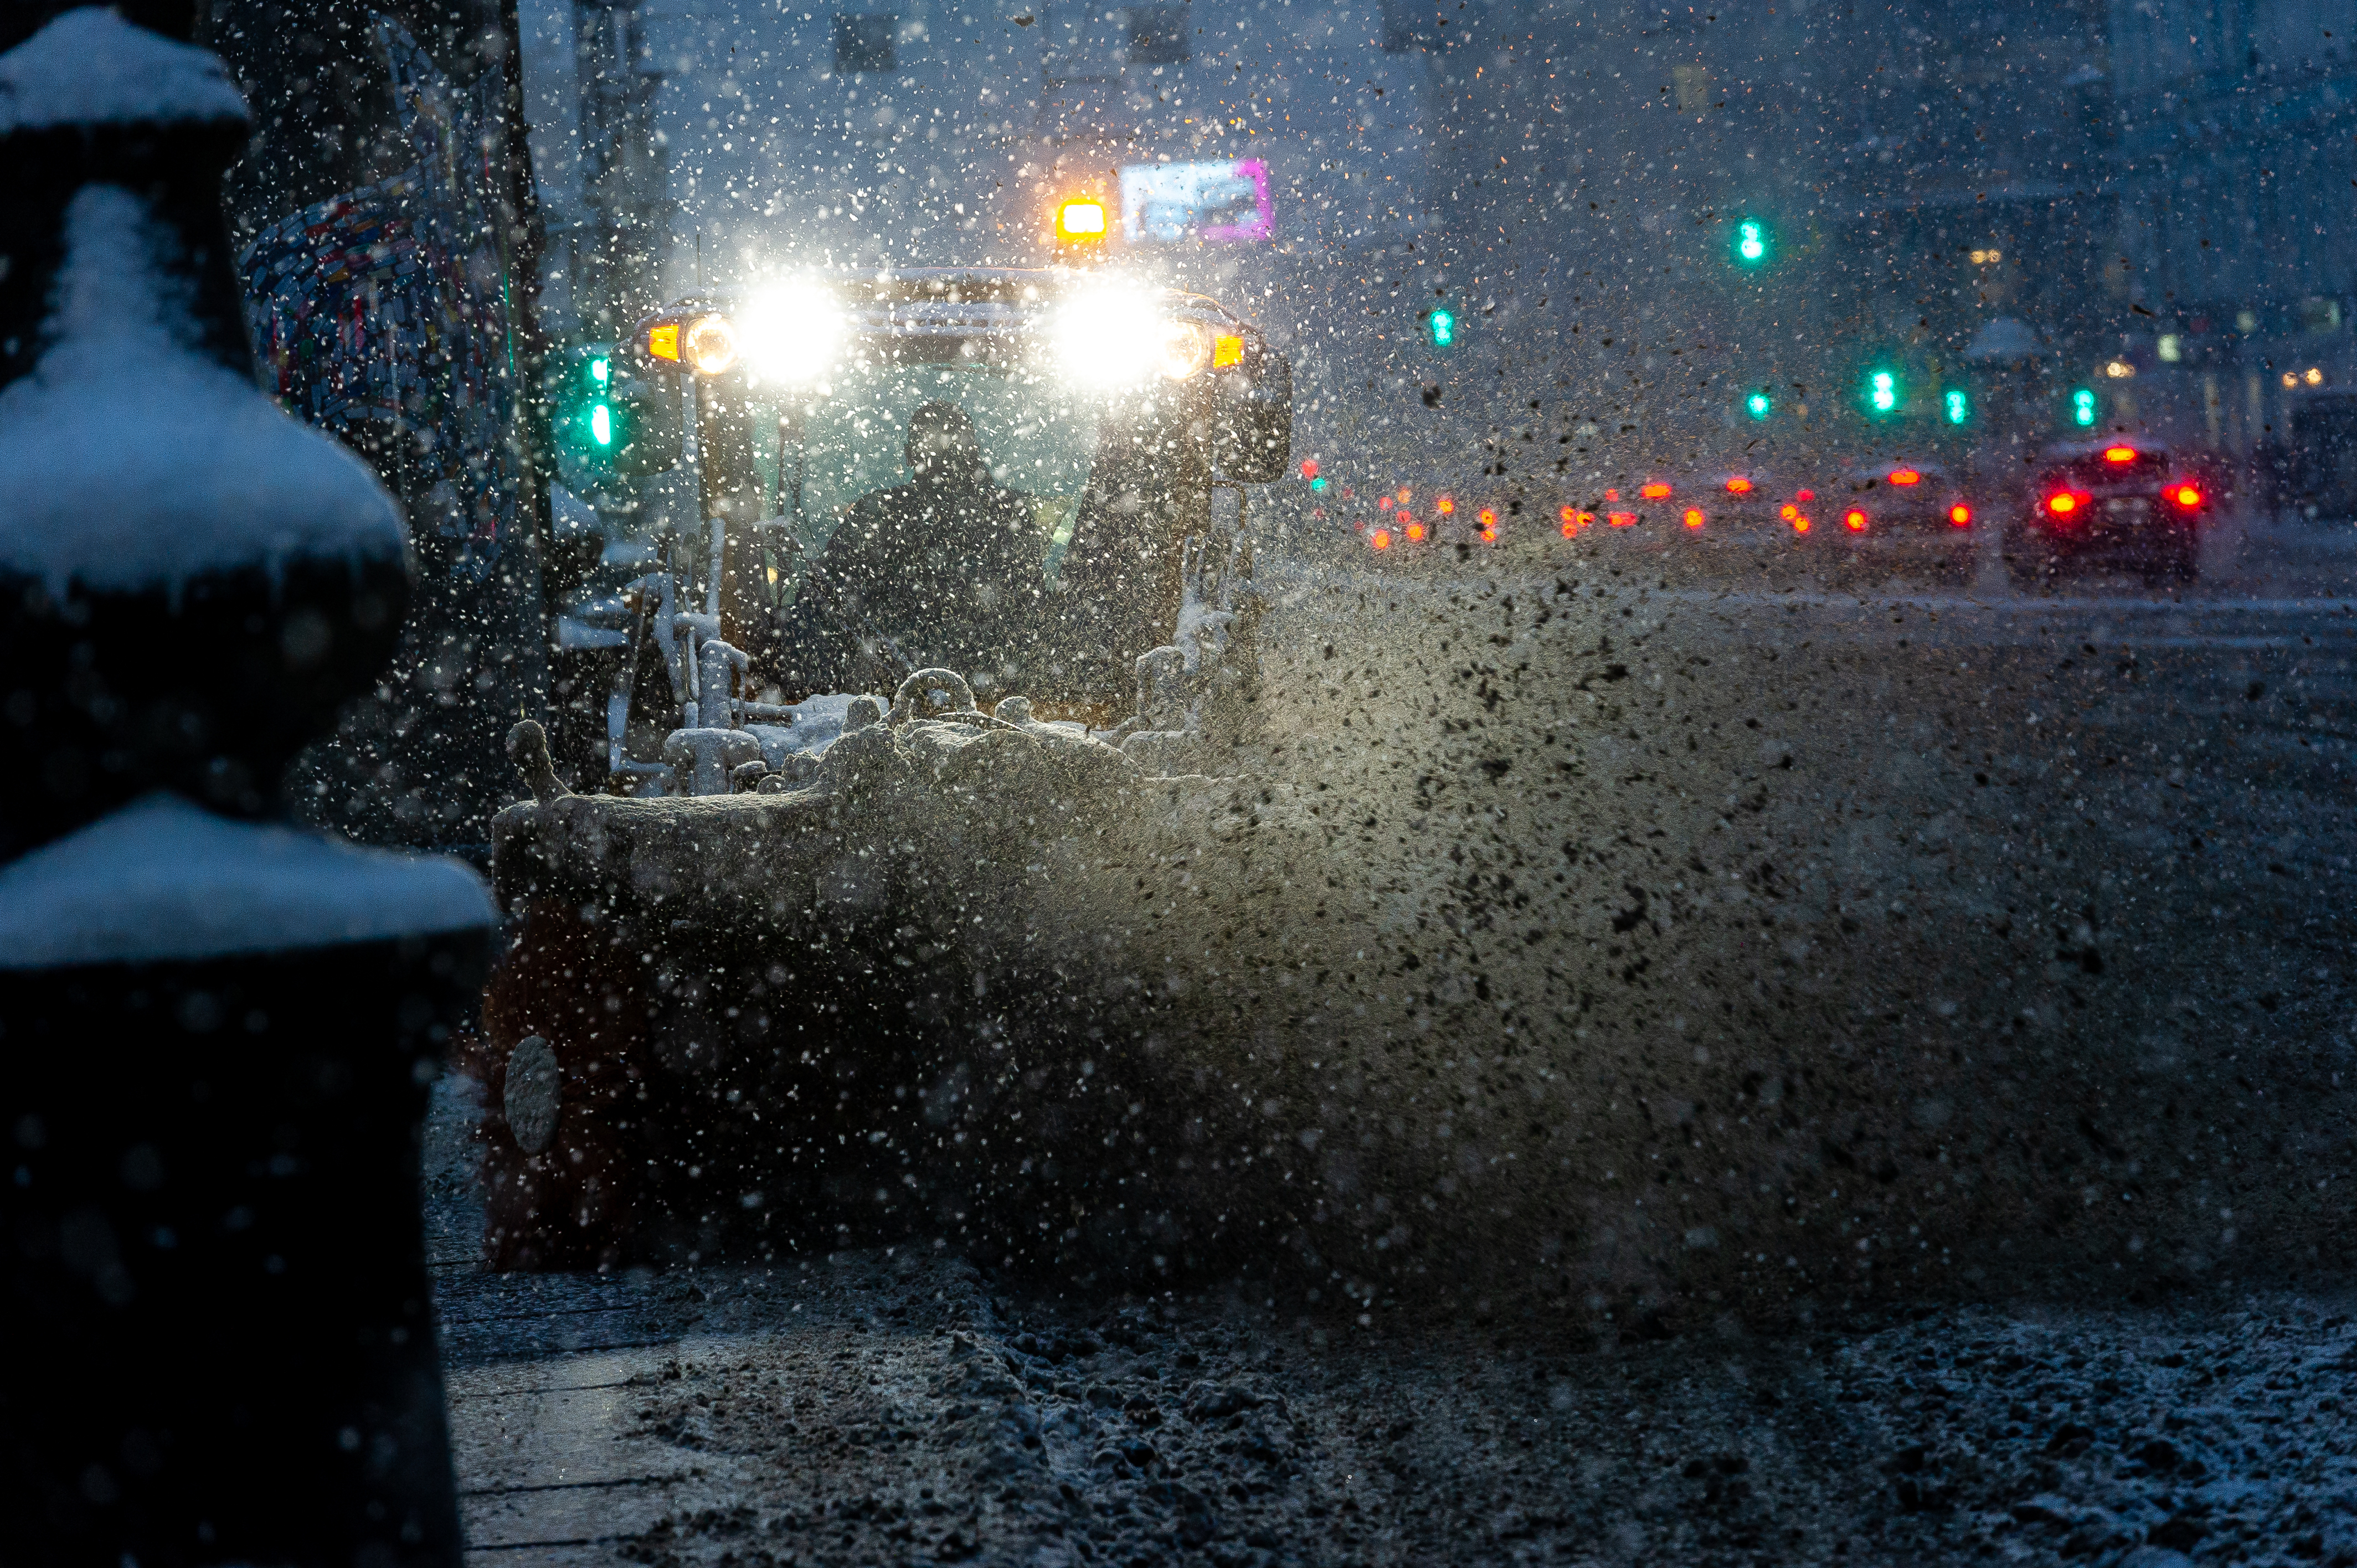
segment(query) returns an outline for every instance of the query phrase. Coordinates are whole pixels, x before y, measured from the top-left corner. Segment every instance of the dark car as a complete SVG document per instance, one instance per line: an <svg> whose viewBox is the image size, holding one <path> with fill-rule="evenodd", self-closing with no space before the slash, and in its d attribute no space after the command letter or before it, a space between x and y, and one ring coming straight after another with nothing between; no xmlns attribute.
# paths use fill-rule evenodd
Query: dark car
<svg viewBox="0 0 2357 1568"><path fill-rule="evenodd" d="M2046 449L2007 540L2007 566L2018 580L2034 581L2090 566L2136 570L2148 585L2193 581L2198 575L2200 532L2211 503L2211 487L2166 447L2124 439L2107 442L2060 444Z"/></svg>
<svg viewBox="0 0 2357 1568"><path fill-rule="evenodd" d="M1845 474L1839 488L1821 508L1820 548L1841 553L1840 566L1850 572L1889 572L1958 579L1970 579L1976 564L1975 510L1951 472L1940 464L1895 460Z"/></svg>

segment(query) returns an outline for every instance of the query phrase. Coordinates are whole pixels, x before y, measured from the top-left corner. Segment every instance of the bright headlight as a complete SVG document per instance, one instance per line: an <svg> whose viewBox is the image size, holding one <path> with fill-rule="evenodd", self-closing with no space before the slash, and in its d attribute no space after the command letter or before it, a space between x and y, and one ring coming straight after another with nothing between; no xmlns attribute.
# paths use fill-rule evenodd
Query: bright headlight
<svg viewBox="0 0 2357 1568"><path fill-rule="evenodd" d="M807 284L783 285L753 300L737 318L747 360L755 374L767 382L801 383L816 379L837 364L846 335L846 322L840 304L823 289Z"/></svg>
<svg viewBox="0 0 2357 1568"><path fill-rule="evenodd" d="M699 373L716 376L724 373L736 364L740 353L738 335L727 317L716 314L700 317L688 323L682 346L682 357Z"/></svg>
<svg viewBox="0 0 2357 1568"><path fill-rule="evenodd" d="M1059 369L1068 379L1086 386L1108 388L1137 384L1158 375L1178 381L1200 372L1209 361L1211 347L1208 331L1196 324L1168 317L1155 298L1140 290L1106 285L1073 295L1060 307L1050 332L1051 348Z"/></svg>

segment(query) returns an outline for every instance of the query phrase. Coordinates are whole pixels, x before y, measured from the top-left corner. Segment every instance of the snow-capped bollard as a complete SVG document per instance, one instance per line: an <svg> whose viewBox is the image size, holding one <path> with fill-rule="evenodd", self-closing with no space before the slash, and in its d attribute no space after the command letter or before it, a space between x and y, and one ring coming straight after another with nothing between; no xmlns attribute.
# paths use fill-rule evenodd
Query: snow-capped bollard
<svg viewBox="0 0 2357 1568"><path fill-rule="evenodd" d="M25 1562L456 1564L460 1544L423 1248L417 1136L442 1042L481 972L493 910L480 880L459 863L368 850L270 822L285 764L387 662L408 593L407 541L398 512L358 458L284 414L253 387L219 201L220 173L247 136L246 110L215 58L95 8L66 13L0 60L0 655L12 764L0 784L0 1025L11 1068L0 1094L0 1214L13 1353L0 1370L0 1554Z"/></svg>

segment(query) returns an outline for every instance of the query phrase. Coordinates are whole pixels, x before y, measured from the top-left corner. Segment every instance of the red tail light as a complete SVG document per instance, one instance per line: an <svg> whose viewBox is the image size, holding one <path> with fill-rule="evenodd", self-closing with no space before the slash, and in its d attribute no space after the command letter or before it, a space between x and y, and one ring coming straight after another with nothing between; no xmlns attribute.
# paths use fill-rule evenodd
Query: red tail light
<svg viewBox="0 0 2357 1568"><path fill-rule="evenodd" d="M2050 515L2060 518L2073 518L2092 502L2092 498L2089 492L2064 490L2050 494L2042 505Z"/></svg>
<svg viewBox="0 0 2357 1568"><path fill-rule="evenodd" d="M1493 509L1483 509L1478 515L1478 520L1480 526L1485 529L1494 528L1497 521L1497 514Z"/></svg>
<svg viewBox="0 0 2357 1568"><path fill-rule="evenodd" d="M1747 478L1738 476L1727 479L1725 483L1725 489L1729 494L1741 495L1749 493L1754 489L1753 482Z"/></svg>
<svg viewBox="0 0 2357 1568"><path fill-rule="evenodd" d="M1865 532L1868 525L1868 515L1861 509L1852 508L1846 510L1843 520L1846 527L1852 532Z"/></svg>
<svg viewBox="0 0 2357 1568"><path fill-rule="evenodd" d="M1706 521L1705 513L1699 508L1689 508L1684 510L1683 520L1685 527L1697 530L1704 528Z"/></svg>
<svg viewBox="0 0 2357 1568"><path fill-rule="evenodd" d="M1635 512L1615 510L1606 514L1609 525L1617 528L1632 526L1639 521Z"/></svg>
<svg viewBox="0 0 2357 1568"><path fill-rule="evenodd" d="M1803 488L1798 490L1795 496L1795 499L1802 503L1813 502L1815 498L1813 489Z"/></svg>
<svg viewBox="0 0 2357 1568"><path fill-rule="evenodd" d="M1379 510L1387 511L1392 510L1394 504L1392 497L1386 495L1378 499L1377 505Z"/></svg>
<svg viewBox="0 0 2357 1568"><path fill-rule="evenodd" d="M1426 537L1426 529L1422 523L1403 517L1405 536L1408 542L1420 542Z"/></svg>
<svg viewBox="0 0 2357 1568"><path fill-rule="evenodd" d="M2106 462L2118 464L2133 462L2138 455L2136 449L2131 446L2115 446L2105 449L2102 456Z"/></svg>
<svg viewBox="0 0 2357 1568"><path fill-rule="evenodd" d="M1922 475L1919 471L1909 468L1901 468L1891 471L1888 477L1889 483L1894 486L1902 487L1917 485L1921 481Z"/></svg>
<svg viewBox="0 0 2357 1568"><path fill-rule="evenodd" d="M1593 522L1593 514L1578 510L1569 505L1560 509L1559 517L1563 537L1572 538L1584 527Z"/></svg>
<svg viewBox="0 0 2357 1568"><path fill-rule="evenodd" d="M1388 549L1392 542L1392 535L1389 530L1378 528L1372 536L1370 542L1373 549L1380 551Z"/></svg>
<svg viewBox="0 0 2357 1568"><path fill-rule="evenodd" d="M1950 508L1948 513L1949 520L1953 526L1960 528L1969 527L1972 520L1972 511L1968 505L1962 503L1955 503Z"/></svg>
<svg viewBox="0 0 2357 1568"><path fill-rule="evenodd" d="M1642 499L1658 500L1670 498L1673 493L1673 487L1667 482L1655 481L1647 483L1641 487L1640 494Z"/></svg>
<svg viewBox="0 0 2357 1568"><path fill-rule="evenodd" d="M1442 496L1436 502L1436 512L1444 517L1453 515L1456 504L1451 497Z"/></svg>
<svg viewBox="0 0 2357 1568"><path fill-rule="evenodd" d="M2182 510L2190 510L2198 509L2205 499L2201 489L2192 483L2180 481L2167 489L2168 498Z"/></svg>

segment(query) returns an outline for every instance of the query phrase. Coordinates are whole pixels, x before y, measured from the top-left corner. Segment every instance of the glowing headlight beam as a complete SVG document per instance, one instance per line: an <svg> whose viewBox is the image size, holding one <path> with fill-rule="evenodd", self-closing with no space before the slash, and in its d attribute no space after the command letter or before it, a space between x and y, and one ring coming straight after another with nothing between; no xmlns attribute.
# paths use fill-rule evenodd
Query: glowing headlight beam
<svg viewBox="0 0 2357 1568"><path fill-rule="evenodd" d="M1067 378L1082 385L1107 389L1139 384L1157 376L1181 381L1203 371L1211 362L1212 334L1200 325L1167 317L1157 300L1144 291L1107 286L1078 292L1064 302L1049 331L1049 347L1057 366Z"/></svg>
<svg viewBox="0 0 2357 1568"><path fill-rule="evenodd" d="M697 317L687 325L682 345L682 357L700 374L716 376L724 373L735 366L740 356L740 345L737 330L727 317L714 313Z"/></svg>
<svg viewBox="0 0 2357 1568"><path fill-rule="evenodd" d="M746 361L758 380L797 385L816 380L834 368L840 360L848 333L842 306L826 290L810 284L788 284L764 293L748 303L736 319Z"/></svg>

